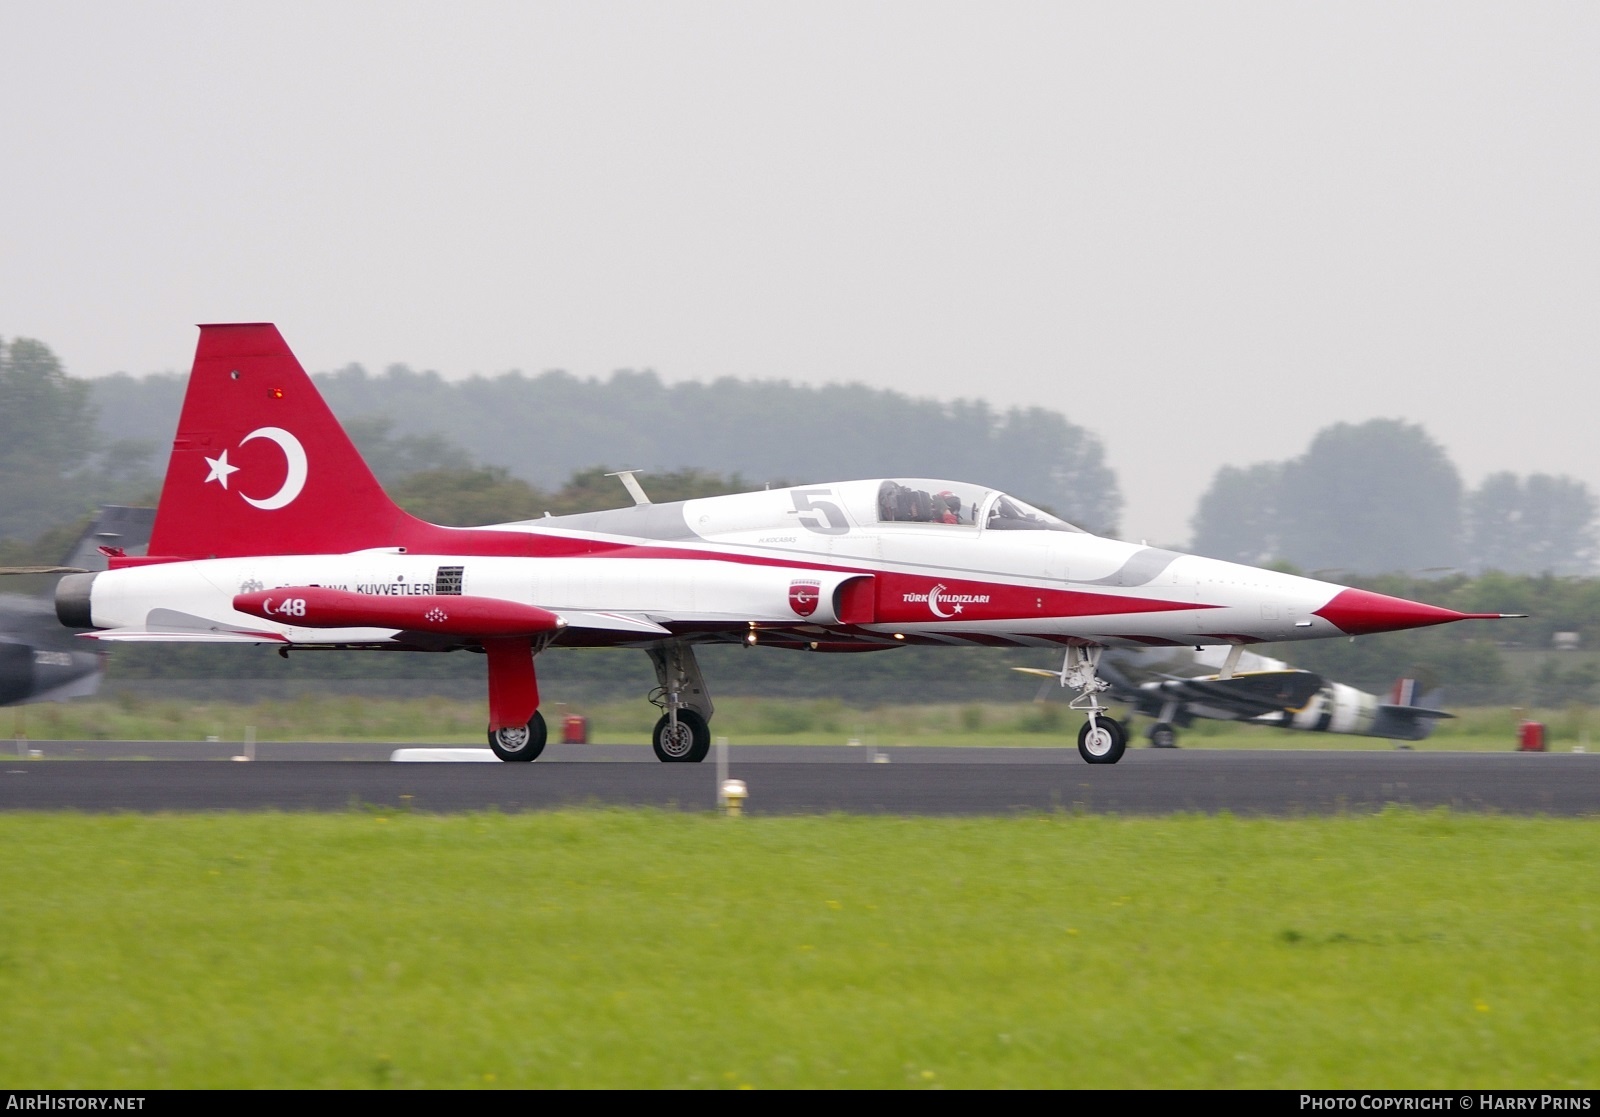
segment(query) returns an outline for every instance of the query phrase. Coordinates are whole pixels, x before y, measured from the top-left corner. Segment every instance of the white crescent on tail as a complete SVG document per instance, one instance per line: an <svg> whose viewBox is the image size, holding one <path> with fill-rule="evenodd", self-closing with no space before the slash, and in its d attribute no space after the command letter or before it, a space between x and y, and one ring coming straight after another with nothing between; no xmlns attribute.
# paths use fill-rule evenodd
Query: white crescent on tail
<svg viewBox="0 0 1600 1117"><path fill-rule="evenodd" d="M270 511L284 507L296 499L301 492L307 479L308 469L306 452L298 439L288 431L277 427L261 427L247 434L240 442L240 446L256 438L267 438L276 443L284 452L287 464L287 475L281 488L274 494L263 499L255 499L240 493L243 499L258 509Z"/></svg>

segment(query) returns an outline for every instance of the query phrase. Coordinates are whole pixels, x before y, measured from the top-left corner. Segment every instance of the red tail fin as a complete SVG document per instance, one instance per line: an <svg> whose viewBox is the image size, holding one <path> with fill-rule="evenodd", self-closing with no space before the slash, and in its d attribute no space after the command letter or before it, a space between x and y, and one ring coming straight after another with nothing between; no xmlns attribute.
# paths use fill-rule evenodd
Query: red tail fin
<svg viewBox="0 0 1600 1117"><path fill-rule="evenodd" d="M332 553L404 544L422 525L389 499L275 326L270 324L203 325L150 541L151 556L189 557Z"/></svg>

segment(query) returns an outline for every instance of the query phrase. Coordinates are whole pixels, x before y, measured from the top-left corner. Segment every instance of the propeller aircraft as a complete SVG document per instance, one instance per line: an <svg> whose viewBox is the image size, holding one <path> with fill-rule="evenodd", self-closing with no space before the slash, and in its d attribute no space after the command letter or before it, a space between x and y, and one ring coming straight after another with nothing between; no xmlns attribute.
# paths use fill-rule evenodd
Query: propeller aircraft
<svg viewBox="0 0 1600 1117"><path fill-rule="evenodd" d="M1423 740L1432 734L1435 721L1455 716L1427 704L1437 697L1437 689L1414 678L1398 678L1385 698L1247 650L1236 661L1232 677L1220 677L1231 649L1220 646L1198 648L1113 648L1102 655L1099 674L1111 684L1108 697L1153 722L1145 732L1153 748L1177 748L1178 732L1198 719L1222 720L1315 732L1358 735L1405 741ZM1014 671L1056 680L1059 672L1041 668L1013 667Z"/></svg>

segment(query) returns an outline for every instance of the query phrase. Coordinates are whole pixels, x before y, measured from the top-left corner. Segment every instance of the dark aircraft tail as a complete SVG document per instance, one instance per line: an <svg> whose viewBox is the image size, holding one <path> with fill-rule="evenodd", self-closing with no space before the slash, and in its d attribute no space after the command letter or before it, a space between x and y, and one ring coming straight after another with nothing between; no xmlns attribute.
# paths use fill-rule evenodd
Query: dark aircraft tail
<svg viewBox="0 0 1600 1117"><path fill-rule="evenodd" d="M1432 734L1436 720L1442 718L1453 718L1453 714L1431 707L1442 697L1442 690L1430 680L1402 676L1392 686L1386 703L1379 705L1370 736L1402 740L1423 740Z"/></svg>
<svg viewBox="0 0 1600 1117"><path fill-rule="evenodd" d="M63 560L63 567L93 571L105 570L108 564L108 552L136 556L145 555L150 540L155 513L154 508L113 505L102 505L85 530L70 548Z"/></svg>

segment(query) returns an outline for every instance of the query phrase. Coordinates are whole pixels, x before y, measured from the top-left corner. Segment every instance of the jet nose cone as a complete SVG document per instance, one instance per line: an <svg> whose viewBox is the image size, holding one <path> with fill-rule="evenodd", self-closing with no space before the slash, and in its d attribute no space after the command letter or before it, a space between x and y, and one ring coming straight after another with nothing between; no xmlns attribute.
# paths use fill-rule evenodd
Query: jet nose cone
<svg viewBox="0 0 1600 1117"><path fill-rule="evenodd" d="M1416 628L1446 623L1478 616L1363 590L1346 588L1313 614L1327 620L1349 635L1357 635Z"/></svg>

